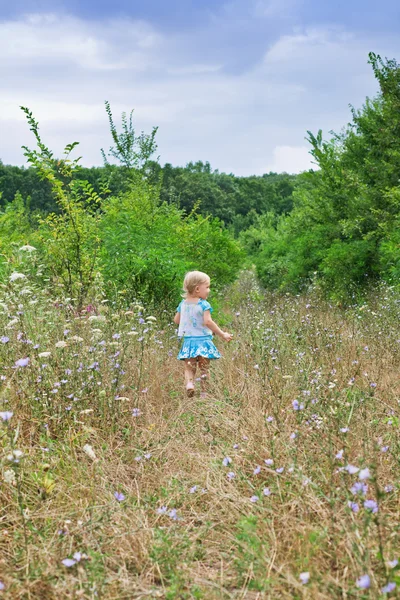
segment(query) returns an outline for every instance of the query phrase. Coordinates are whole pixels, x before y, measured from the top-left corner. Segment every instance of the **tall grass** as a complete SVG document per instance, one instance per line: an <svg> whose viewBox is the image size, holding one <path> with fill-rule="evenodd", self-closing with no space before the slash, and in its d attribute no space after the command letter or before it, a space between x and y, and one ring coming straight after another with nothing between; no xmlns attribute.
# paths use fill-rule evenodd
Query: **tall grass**
<svg viewBox="0 0 400 600"><path fill-rule="evenodd" d="M187 399L183 392L182 366L176 359L178 346L171 314L150 315L138 304L123 312L97 298L78 315L60 295L59 301L21 276L2 288L0 302L0 436L2 453L0 499L0 597L21 599L242 598L387 598L387 583L400 583L396 561L399 556L399 365L400 361L399 300L390 288L379 289L369 303L343 312L321 301L314 292L302 297L263 295L249 272L225 296L225 312L215 318L236 335L231 345L219 345L225 357L212 365L209 398Z"/></svg>

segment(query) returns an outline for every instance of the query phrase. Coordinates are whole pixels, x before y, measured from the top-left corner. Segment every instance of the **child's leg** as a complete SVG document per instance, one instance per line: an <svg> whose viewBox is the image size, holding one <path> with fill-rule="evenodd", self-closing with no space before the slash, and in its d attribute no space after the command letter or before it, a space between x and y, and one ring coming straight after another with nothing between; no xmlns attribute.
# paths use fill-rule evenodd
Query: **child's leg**
<svg viewBox="0 0 400 600"><path fill-rule="evenodd" d="M203 357L199 357L199 366L201 375L200 380L201 390L202 394L206 394L208 389L208 376L210 363L210 359Z"/></svg>
<svg viewBox="0 0 400 600"><path fill-rule="evenodd" d="M196 371L197 363L196 357L192 359L185 359L185 379L186 389L189 391L187 392L192 391L194 392L194 379Z"/></svg>

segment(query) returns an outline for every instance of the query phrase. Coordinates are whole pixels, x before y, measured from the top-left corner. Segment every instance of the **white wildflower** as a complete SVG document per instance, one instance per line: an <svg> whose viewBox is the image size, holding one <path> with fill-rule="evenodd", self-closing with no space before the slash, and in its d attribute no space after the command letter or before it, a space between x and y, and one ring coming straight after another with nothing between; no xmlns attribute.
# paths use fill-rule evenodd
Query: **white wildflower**
<svg viewBox="0 0 400 600"><path fill-rule="evenodd" d="M71 341L78 343L83 342L83 338L79 336L77 336L75 335L70 338Z"/></svg>
<svg viewBox="0 0 400 600"><path fill-rule="evenodd" d="M5 327L7 329L11 328L18 324L19 324L19 320L16 318L12 319Z"/></svg>
<svg viewBox="0 0 400 600"><path fill-rule="evenodd" d="M56 342L55 347L58 348L65 348L67 346L67 342L63 340Z"/></svg>
<svg viewBox="0 0 400 600"><path fill-rule="evenodd" d="M38 357L41 358L49 358L47 357L51 356L51 352L45 351L47 352L42 352L38 354Z"/></svg>
<svg viewBox="0 0 400 600"><path fill-rule="evenodd" d="M9 484L14 485L16 484L16 477L14 471L10 469L9 469L5 471L3 477L4 481Z"/></svg>
<svg viewBox="0 0 400 600"><path fill-rule="evenodd" d="M30 245L25 245L19 248L21 249L18 250L29 252L29 253L35 251L36 249L36 248Z"/></svg>
<svg viewBox="0 0 400 600"><path fill-rule="evenodd" d="M26 275L22 273L14 272L10 275L9 279L11 283L12 282L13 282L20 279L25 279L26 277Z"/></svg>
<svg viewBox="0 0 400 600"><path fill-rule="evenodd" d="M95 453L91 445L87 444L86 443L83 447L83 450L87 456L93 460L97 460L96 454Z"/></svg>
<svg viewBox="0 0 400 600"><path fill-rule="evenodd" d="M107 321L106 320L105 316L101 315L91 315L88 320L90 322L98 321L101 322Z"/></svg>

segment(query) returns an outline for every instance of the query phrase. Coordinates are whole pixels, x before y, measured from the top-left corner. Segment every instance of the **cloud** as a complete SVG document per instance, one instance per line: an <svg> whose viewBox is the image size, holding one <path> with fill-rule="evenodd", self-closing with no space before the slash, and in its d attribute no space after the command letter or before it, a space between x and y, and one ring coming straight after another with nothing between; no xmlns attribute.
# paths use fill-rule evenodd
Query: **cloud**
<svg viewBox="0 0 400 600"><path fill-rule="evenodd" d="M270 164L266 166L266 172L277 172L298 173L312 168L317 169L316 165L312 162L312 158L309 153L309 148L302 146L295 147L291 146L276 146L273 152L273 160Z"/></svg>
<svg viewBox="0 0 400 600"><path fill-rule="evenodd" d="M246 28L238 29L237 13L230 23L228 11L223 22L212 19L211 24L177 34L162 32L150 23L133 19L100 21L89 21L66 15L29 15L16 20L0 22L0 159L17 165L24 161L20 144L30 145L32 139L19 105L31 107L39 123L44 141L57 153L69 142L80 139L84 165L101 164L100 148L111 144L104 104L105 99L109 100L117 121L121 112L135 108L134 121L136 129L148 131L155 125L160 125L157 136L161 161L181 166L191 160L208 160L214 168L240 175L284 170L292 172L308 168L309 157L303 141L307 130L339 130L349 120L348 102L359 106L367 94L375 93L377 87L367 63L368 50L373 49L392 57L400 44L397 40L367 40L341 27L290 28L281 34L277 31L271 36L260 35L260 19L247 15ZM257 43L246 57L247 48L258 35ZM240 70L231 66L241 60Z"/></svg>

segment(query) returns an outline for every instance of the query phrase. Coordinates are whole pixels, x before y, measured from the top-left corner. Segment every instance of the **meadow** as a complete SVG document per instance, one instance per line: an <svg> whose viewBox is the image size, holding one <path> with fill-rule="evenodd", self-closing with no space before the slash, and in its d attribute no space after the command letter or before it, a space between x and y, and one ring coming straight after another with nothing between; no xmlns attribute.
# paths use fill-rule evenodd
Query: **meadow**
<svg viewBox="0 0 400 600"><path fill-rule="evenodd" d="M267 293L260 289L252 272L244 271L237 282L219 294L216 321L235 336L230 344L217 343L225 358L212 365L208 399L184 397L182 365L176 360L178 345L172 312L151 312L137 303L123 308L99 295L78 312L62 294L38 284L23 272L13 272L0 289L0 431L1 449L0 518L0 597L25 600L162 598L169 599L335 599L396 597L399 574L399 503L400 297L394 289L382 284L365 302L342 309L320 298L316 289L298 296Z"/></svg>

